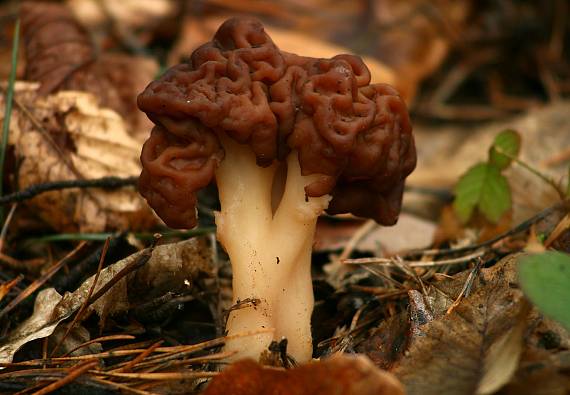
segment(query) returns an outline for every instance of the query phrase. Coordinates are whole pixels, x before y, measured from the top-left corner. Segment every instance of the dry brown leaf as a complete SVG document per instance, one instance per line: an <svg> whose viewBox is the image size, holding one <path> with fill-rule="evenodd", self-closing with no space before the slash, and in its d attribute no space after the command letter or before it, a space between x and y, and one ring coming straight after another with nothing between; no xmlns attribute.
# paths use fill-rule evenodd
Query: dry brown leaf
<svg viewBox="0 0 570 395"><path fill-rule="evenodd" d="M102 352L103 348L100 342L90 342L91 338L90 331L83 326L75 324L72 329L68 331L68 327L72 322L68 322L57 326L54 331L49 337L48 350L54 350L57 346L57 355L62 355L77 356L93 354Z"/></svg>
<svg viewBox="0 0 570 395"><path fill-rule="evenodd" d="M119 24L129 29L146 28L159 24L162 19L172 16L177 10L175 2L168 0L154 0L150 1L128 0L114 1L116 0L67 0L66 3L78 19L86 26L93 28L98 26L107 24L112 17Z"/></svg>
<svg viewBox="0 0 570 395"><path fill-rule="evenodd" d="M530 314L529 320L533 323L533 331L527 340L527 346L521 358L519 368L510 383L498 393L502 395L564 395L570 392L570 376L568 370L570 363L570 332L557 322L542 316L535 308Z"/></svg>
<svg viewBox="0 0 570 395"><path fill-rule="evenodd" d="M13 109L9 141L14 148L16 158L19 164L18 173L19 190L42 183L65 180L86 179L113 176L119 177L138 176L140 169L139 157L141 144L127 133L125 123L119 115L110 109L98 107L96 98L87 93L67 91L44 97L37 97L37 84L17 83L16 98L28 111L22 111L18 105ZM112 229L135 229L157 222L143 200L134 189L108 191L97 189L86 190L69 189L42 194L27 202L27 207L59 232L94 232ZM0 95L0 113L3 114L4 102Z"/></svg>
<svg viewBox="0 0 570 395"><path fill-rule="evenodd" d="M460 38L472 6L473 0L439 0L435 1L413 0L406 1L394 0L374 0L372 4L372 12L376 22L377 41L375 41L377 57L384 63L403 76L401 79L404 96L412 100L421 81L436 71L443 62L450 50Z"/></svg>
<svg viewBox="0 0 570 395"><path fill-rule="evenodd" d="M157 295L168 292L184 292L192 288L197 277L212 272L210 258L204 241L195 238L176 243L163 245L155 248L150 258L142 268L117 282L100 298L88 307L102 317L127 311L130 307L148 300ZM66 293L63 297L52 288L44 289L37 295L33 315L15 328L0 344L0 363L11 362L14 354L21 346L33 340L50 336L61 321L69 317L84 304L96 276L92 275L74 293ZM145 251L141 251L111 265L101 271L92 295L105 286L123 269L137 260Z"/></svg>
<svg viewBox="0 0 570 395"><path fill-rule="evenodd" d="M126 278L121 279L103 296L89 307L100 316L113 315L126 311L132 306L143 303L168 292L181 293L188 291L194 287L195 279L202 274L211 273L211 263L208 248L203 240L195 238L176 243L161 245L155 248L149 261L137 271ZM120 271L140 258L145 251L141 251L119 261L101 271L98 282L94 290L94 294L117 275ZM72 295L65 295L61 305L74 309L78 308L84 301L93 283L95 276L88 278Z"/></svg>
<svg viewBox="0 0 570 395"><path fill-rule="evenodd" d="M276 395L280 394L297 395L404 395L403 388L396 378L389 373L378 369L367 357L360 355L339 355L334 357L317 362L310 363L290 370L283 370L263 367L252 360L244 360L234 363L221 374L215 377L203 393L205 395Z"/></svg>
<svg viewBox="0 0 570 395"><path fill-rule="evenodd" d="M520 366L512 381L499 392L500 395L567 395L570 390L570 378L568 374L568 358L570 355L569 351L557 353L553 353L552 351L533 347L526 350L522 356Z"/></svg>
<svg viewBox="0 0 570 395"><path fill-rule="evenodd" d="M25 44L25 80L40 82L39 94L43 95L65 90L91 92L97 99L99 105L113 109L123 116L128 123L130 134L146 134L151 125L142 112L138 111L136 104L136 96L158 72L157 62L149 58L111 53L102 53L93 45L90 33L79 22L68 7L62 4L39 2L25 2L19 11L22 22L22 40Z"/></svg>
<svg viewBox="0 0 570 395"><path fill-rule="evenodd" d="M62 300L62 296L53 288L48 288L39 292L35 302L33 314L12 331L9 335L0 342L0 363L7 363L12 362L13 357L17 350L25 344L36 339L43 338L51 335L59 323L71 315L73 311L57 311L61 314L55 314L54 307Z"/></svg>
<svg viewBox="0 0 570 395"><path fill-rule="evenodd" d="M516 256L512 255L505 258L490 269L483 269L479 278L474 281L472 293L464 299L448 314L441 316L444 305L434 312L435 319L420 327L420 332L410 340L410 346L405 356L394 372L406 387L408 394L412 395L447 394L486 394L494 392L510 381L516 370L523 347L523 336L527 323L528 306L519 290L510 285L516 283L515 273ZM437 287L450 296L449 301L457 297L458 281L448 281L448 286ZM459 278L465 278L468 273L464 272Z"/></svg>
<svg viewBox="0 0 570 395"><path fill-rule="evenodd" d="M180 293L194 288L196 279L202 276L212 276L212 254L205 238L193 238L185 241L160 246L155 249L149 262L139 269L129 280L129 298L141 303L163 295L169 292Z"/></svg>

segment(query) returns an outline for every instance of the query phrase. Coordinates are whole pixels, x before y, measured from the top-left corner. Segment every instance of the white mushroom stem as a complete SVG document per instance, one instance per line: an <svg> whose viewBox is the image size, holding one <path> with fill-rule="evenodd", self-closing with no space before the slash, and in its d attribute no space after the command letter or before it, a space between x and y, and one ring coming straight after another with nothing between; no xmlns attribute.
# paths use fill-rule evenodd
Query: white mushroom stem
<svg viewBox="0 0 570 395"><path fill-rule="evenodd" d="M242 306L231 311L227 323L227 330L230 335L262 329L273 329L273 331L252 336L238 338L227 343L225 349L237 351L235 358L251 357L257 359L273 340L281 340L284 336L288 341L288 353L300 362L309 361L312 355L311 318L314 303L311 276L311 253L314 233L318 216L328 205L330 199L328 195L316 198L307 198L303 188L313 180L314 176L302 176L296 152L292 152L287 159L287 172L282 195L277 207L272 207L272 189L278 175L277 164L263 169L256 164L255 156L247 145L242 145L224 136L222 141L226 154L216 172L216 177L222 210L216 213L217 236L230 257L233 271L233 303Z"/></svg>

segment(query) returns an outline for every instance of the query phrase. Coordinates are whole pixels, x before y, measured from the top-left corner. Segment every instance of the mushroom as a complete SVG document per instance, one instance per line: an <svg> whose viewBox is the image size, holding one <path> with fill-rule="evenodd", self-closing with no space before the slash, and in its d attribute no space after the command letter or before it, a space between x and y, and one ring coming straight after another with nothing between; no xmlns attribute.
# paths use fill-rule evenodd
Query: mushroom
<svg viewBox="0 0 570 395"><path fill-rule="evenodd" d="M370 85L370 73L360 57L341 54L330 59L314 59L280 51L267 34L259 21L249 18L232 18L223 23L211 41L196 49L188 61L173 67L146 88L138 98L138 105L156 125L142 150L141 159L143 167L139 182L140 192L169 227L190 228L196 225L196 191L216 180L222 210L216 213L217 236L230 258L233 271L233 302L241 307L232 309L226 322L229 335L266 328L271 330L229 341L225 348L238 351L238 357L259 357L272 340L288 339L288 353L300 363L312 357L311 316L314 301L311 278L311 253L317 218L322 213L348 213L371 218L384 225L394 225L399 215L405 178L415 167L416 155L410 121L405 104L394 88L384 84Z"/></svg>

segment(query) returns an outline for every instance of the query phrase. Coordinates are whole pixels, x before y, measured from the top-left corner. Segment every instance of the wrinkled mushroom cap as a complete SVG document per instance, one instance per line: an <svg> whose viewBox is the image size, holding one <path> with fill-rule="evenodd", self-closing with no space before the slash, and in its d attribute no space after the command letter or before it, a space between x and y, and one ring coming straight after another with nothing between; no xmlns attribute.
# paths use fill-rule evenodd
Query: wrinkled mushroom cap
<svg viewBox="0 0 570 395"><path fill-rule="evenodd" d="M312 197L332 194L328 212L333 214L347 212L374 219L381 224L390 225L396 222L400 209L405 178L415 167L416 155L409 116L404 102L393 88L384 84L370 84L370 71L358 56L339 55L327 60L304 57L280 51L265 32L260 22L250 18L234 18L224 22L212 40L194 51L189 62L174 66L161 77L150 84L138 98L138 105L156 125L144 146L141 158L143 169L139 183L140 191L166 223L172 227L191 227L195 225L195 193L214 179L215 166L225 157L217 135L225 133L240 143L249 145L261 167L285 158L291 150L297 151L303 175L320 175L317 180L306 186L305 193Z"/></svg>

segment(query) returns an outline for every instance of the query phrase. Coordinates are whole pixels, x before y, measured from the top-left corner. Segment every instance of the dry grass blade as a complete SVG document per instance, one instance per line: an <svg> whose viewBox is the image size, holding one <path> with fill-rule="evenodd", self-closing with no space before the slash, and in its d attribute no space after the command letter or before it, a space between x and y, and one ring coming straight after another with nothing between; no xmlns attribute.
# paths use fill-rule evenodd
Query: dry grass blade
<svg viewBox="0 0 570 395"><path fill-rule="evenodd" d="M54 391L83 375L85 380L116 389L122 392L146 395L152 395L153 392L146 391L144 383L171 382L215 377L219 372L210 370L193 370L192 366L202 364L222 361L233 354L233 352L222 352L188 358L184 358L189 354L203 351L210 347L222 345L228 338L223 337L196 344L187 346L160 347L160 341L145 349L120 350L74 357L63 357L47 358L39 360L5 364L3 366L13 369L34 365L42 368L26 368L0 374L0 380L14 381L27 384L27 379L33 377L37 384L22 391L22 395L31 393L46 394ZM130 360L122 362L108 370L103 370L97 367L98 361L105 358L127 357L133 356ZM260 331L237 334L231 337L255 335ZM132 340L132 335L126 340ZM266 329L260 332L270 331ZM111 336L106 338L116 338Z"/></svg>
<svg viewBox="0 0 570 395"><path fill-rule="evenodd" d="M156 364L156 362L146 362L138 363L136 366L137 369L143 369L146 373L154 372L173 367L178 366L204 363L222 361L227 358L235 354L235 351L227 351L193 358L183 359L174 360L165 362L160 364Z"/></svg>
<svg viewBox="0 0 570 395"><path fill-rule="evenodd" d="M367 258L345 259L341 262L345 264L374 265L388 267L401 267L403 263L411 268L433 267L457 264L468 262L474 259L479 258L484 255L485 251L486 250L482 249L461 257L455 258L437 260L427 261L407 261L399 260L396 258Z"/></svg>
<svg viewBox="0 0 570 395"><path fill-rule="evenodd" d="M97 338L91 340L81 344L74 348L70 350L65 354L62 356L65 357L69 355L75 351L88 346L95 343L98 343L106 341L128 340L132 340L136 338L135 337L131 335L108 335L110 336L105 336Z"/></svg>
<svg viewBox="0 0 570 395"><path fill-rule="evenodd" d="M349 258L352 253L361 239L365 237L371 230L378 226L374 220L368 220L364 223L360 227L346 244L341 254L337 260L342 261Z"/></svg>
<svg viewBox="0 0 570 395"><path fill-rule="evenodd" d="M104 385L113 387L126 393L131 393L141 395L159 395L155 393L135 388L134 388L128 385L114 382L102 379L103 378L96 377L91 378L96 382Z"/></svg>
<svg viewBox="0 0 570 395"><path fill-rule="evenodd" d="M557 240L569 227L570 229L570 214L567 214L558 224L551 233L548 237L543 243L545 248L549 248L553 242Z"/></svg>
<svg viewBox="0 0 570 395"><path fill-rule="evenodd" d="M482 259L479 258L476 266L473 268L464 284L464 285L459 295L456 299L447 310L445 314L451 314L453 310L457 307L462 300L469 295L471 288L475 279L479 274L483 263Z"/></svg>
<svg viewBox="0 0 570 395"><path fill-rule="evenodd" d="M434 249L414 250L410 251L405 254L406 257L433 255L447 255L478 250L484 248L495 245L498 242L509 237L527 230L533 225L540 222L558 210L562 209L569 210L570 208L570 199L566 199L558 202L512 228L490 239L480 243L461 247L442 249Z"/></svg>
<svg viewBox="0 0 570 395"><path fill-rule="evenodd" d="M144 265L148 262L151 257L155 247L161 236L161 235L155 233L153 243L148 249L144 250L138 258L133 261L126 266L118 273L108 282L101 287L94 295L87 298L87 305L91 305L101 297L123 278L132 272L136 270Z"/></svg>
<svg viewBox="0 0 570 395"><path fill-rule="evenodd" d="M110 238L107 238L103 247L99 261L97 271L93 282L90 288L87 296L84 302L75 316L73 320L67 329L64 335L61 339L56 345L52 351L51 356L54 356L61 345L65 340L78 321L82 318L83 314L89 305L89 301L93 293L98 281L109 246Z"/></svg>
<svg viewBox="0 0 570 395"><path fill-rule="evenodd" d="M195 372L176 372L154 373L116 373L100 371L96 370L92 370L90 373L107 377L126 378L132 379L151 380L181 380L201 378L209 378L218 375L218 372L209 372L205 371Z"/></svg>
<svg viewBox="0 0 570 395"><path fill-rule="evenodd" d="M9 291L17 285L24 277L24 276L20 274L15 278L11 280L6 283L0 285L0 301L7 295Z"/></svg>
<svg viewBox="0 0 570 395"><path fill-rule="evenodd" d="M5 240L9 225L11 222L17 207L17 204L13 204L10 210L6 219L2 227L2 229L0 233L0 253L3 249L4 245L4 240ZM0 207L0 211L1 213L1 209Z"/></svg>
<svg viewBox="0 0 570 395"><path fill-rule="evenodd" d="M0 149L0 175L0 196L3 196L4 172L4 164L6 155L8 140L8 136L10 128L10 122L14 97L14 89L16 77L18 57L18 53L20 30L20 20L17 19L14 30L14 34L12 46L11 67L6 95L6 100L5 111L2 129L2 133ZM3 216L2 210L0 207L0 220Z"/></svg>
<svg viewBox="0 0 570 395"><path fill-rule="evenodd" d="M162 341L159 341L152 345L146 350L122 367L121 367L110 372L119 373L123 373L131 371L135 365L139 364L142 361L148 356L152 354L162 343Z"/></svg>
<svg viewBox="0 0 570 395"><path fill-rule="evenodd" d="M90 361L76 366L70 369L67 376L47 386L40 390L33 393L32 395L43 395L48 394L68 384L73 381L86 372L91 369L99 363L96 361Z"/></svg>
<svg viewBox="0 0 570 395"><path fill-rule="evenodd" d="M4 317L8 313L11 311L20 303L26 298L32 294L46 282L66 264L68 260L77 254L88 242L81 242L75 249L70 252L63 258L59 262L55 264L40 278L36 280L31 284L23 291L3 309L0 313L0 318Z"/></svg>

